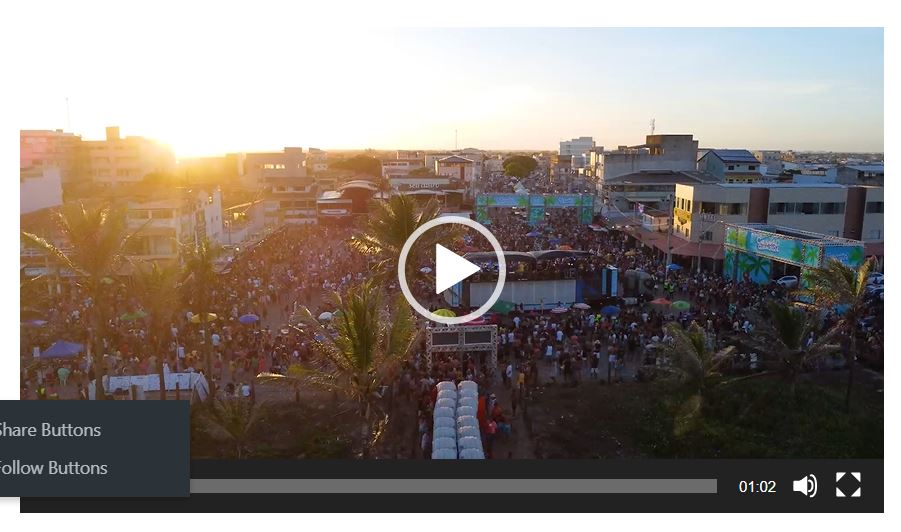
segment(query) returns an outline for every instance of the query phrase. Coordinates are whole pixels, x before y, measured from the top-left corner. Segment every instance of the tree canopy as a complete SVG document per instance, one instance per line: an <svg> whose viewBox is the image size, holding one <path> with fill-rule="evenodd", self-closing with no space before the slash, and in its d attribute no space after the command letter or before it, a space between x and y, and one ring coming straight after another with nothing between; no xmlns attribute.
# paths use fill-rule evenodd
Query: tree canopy
<svg viewBox="0 0 901 532"><path fill-rule="evenodd" d="M358 155L330 164L331 169L347 170L367 174L374 177L378 177L382 175L381 166L381 161L373 157L365 155Z"/></svg>
<svg viewBox="0 0 901 532"><path fill-rule="evenodd" d="M521 178L526 177L534 171L537 166L537 162L531 157L527 156L515 155L504 160L503 165L504 171L506 175Z"/></svg>

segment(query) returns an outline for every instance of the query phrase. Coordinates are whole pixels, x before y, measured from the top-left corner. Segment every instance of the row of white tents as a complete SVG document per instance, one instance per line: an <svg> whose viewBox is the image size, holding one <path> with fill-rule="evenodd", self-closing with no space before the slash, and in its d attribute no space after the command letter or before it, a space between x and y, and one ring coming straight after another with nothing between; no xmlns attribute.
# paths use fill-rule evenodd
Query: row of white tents
<svg viewBox="0 0 901 532"><path fill-rule="evenodd" d="M484 459L484 452L477 418L478 398L478 385L472 381L463 381L456 387L452 381L443 381L436 384L438 392L434 411L433 424L432 459Z"/></svg>

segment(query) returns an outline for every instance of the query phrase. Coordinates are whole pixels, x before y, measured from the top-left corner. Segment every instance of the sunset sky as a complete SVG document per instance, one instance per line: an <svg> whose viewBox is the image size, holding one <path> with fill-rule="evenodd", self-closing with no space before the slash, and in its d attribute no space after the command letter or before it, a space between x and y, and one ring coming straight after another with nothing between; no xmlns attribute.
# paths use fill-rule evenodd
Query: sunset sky
<svg viewBox="0 0 901 532"><path fill-rule="evenodd" d="M153 38L154 26L135 24L100 33L72 33L72 45L30 49L17 74L28 82L13 113L20 129L50 129L67 127L66 97L70 104L70 129L87 139L102 138L104 125L120 125L123 134L149 136L171 144L179 157L290 147L452 149L457 129L460 147L491 149L556 149L558 141L587 134L606 147L641 143L655 117L658 133L693 133L703 147L883 151L883 33L881 29L679 29L415 29L282 32L251 24L241 33L192 32L192 27L172 27L163 38ZM63 25L50 31L69 31Z"/></svg>

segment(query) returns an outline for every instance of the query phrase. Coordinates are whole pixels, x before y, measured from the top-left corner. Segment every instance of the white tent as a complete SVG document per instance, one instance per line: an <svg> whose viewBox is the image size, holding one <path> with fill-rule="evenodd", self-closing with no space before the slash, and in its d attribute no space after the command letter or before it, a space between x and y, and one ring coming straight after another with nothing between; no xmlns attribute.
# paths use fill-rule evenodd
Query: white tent
<svg viewBox="0 0 901 532"><path fill-rule="evenodd" d="M478 427L472 426L464 426L458 428L456 436L459 438L471 437L480 438L480 432Z"/></svg>
<svg viewBox="0 0 901 532"><path fill-rule="evenodd" d="M458 417L467 416L476 416L476 411L475 407L463 405L457 408L456 413Z"/></svg>
<svg viewBox="0 0 901 532"><path fill-rule="evenodd" d="M457 427L472 426L478 426L478 422L475 416L462 416L458 418L456 423Z"/></svg>
<svg viewBox="0 0 901 532"><path fill-rule="evenodd" d="M444 448L442 449L433 449L432 454L432 459L457 459L457 453L452 449Z"/></svg>
<svg viewBox="0 0 901 532"><path fill-rule="evenodd" d="M451 381L441 381L443 382L439 382L436 386L439 391L439 392L445 390L454 390L455 392L456 388L453 382Z"/></svg>
<svg viewBox="0 0 901 532"><path fill-rule="evenodd" d="M457 443L455 439L451 438L443 437L438 438L433 438L433 449L457 449Z"/></svg>
<svg viewBox="0 0 901 532"><path fill-rule="evenodd" d="M449 407L437 407L434 412L434 418L436 419L441 417L454 418L455 416L454 409Z"/></svg>
<svg viewBox="0 0 901 532"><path fill-rule="evenodd" d="M454 399L446 398L439 398L436 402L435 408L440 408L445 407L450 408L456 408L456 402Z"/></svg>
<svg viewBox="0 0 901 532"><path fill-rule="evenodd" d="M471 389L477 391L479 386L473 381L466 380L460 382L458 386L458 390L464 390Z"/></svg>
<svg viewBox="0 0 901 532"><path fill-rule="evenodd" d="M482 443L480 438L479 438L469 436L461 438L457 441L457 447L461 449L477 449L482 450Z"/></svg>
<svg viewBox="0 0 901 532"><path fill-rule="evenodd" d="M434 428L446 427L455 428L455 422L453 418L449 417L438 417L434 419Z"/></svg>
<svg viewBox="0 0 901 532"><path fill-rule="evenodd" d="M433 438L456 438L457 434L453 427L438 427L434 429Z"/></svg>
<svg viewBox="0 0 901 532"><path fill-rule="evenodd" d="M467 448L459 450L459 459L484 459L484 453L482 449Z"/></svg>

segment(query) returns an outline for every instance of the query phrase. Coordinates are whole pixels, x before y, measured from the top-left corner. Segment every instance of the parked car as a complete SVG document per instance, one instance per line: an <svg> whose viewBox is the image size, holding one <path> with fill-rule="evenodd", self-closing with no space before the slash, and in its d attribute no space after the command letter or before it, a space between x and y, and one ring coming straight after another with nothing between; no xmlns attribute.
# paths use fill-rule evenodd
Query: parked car
<svg viewBox="0 0 901 532"><path fill-rule="evenodd" d="M788 275L790 276L784 276L775 281L775 282L784 288L793 288L798 286L799 280L797 276Z"/></svg>

